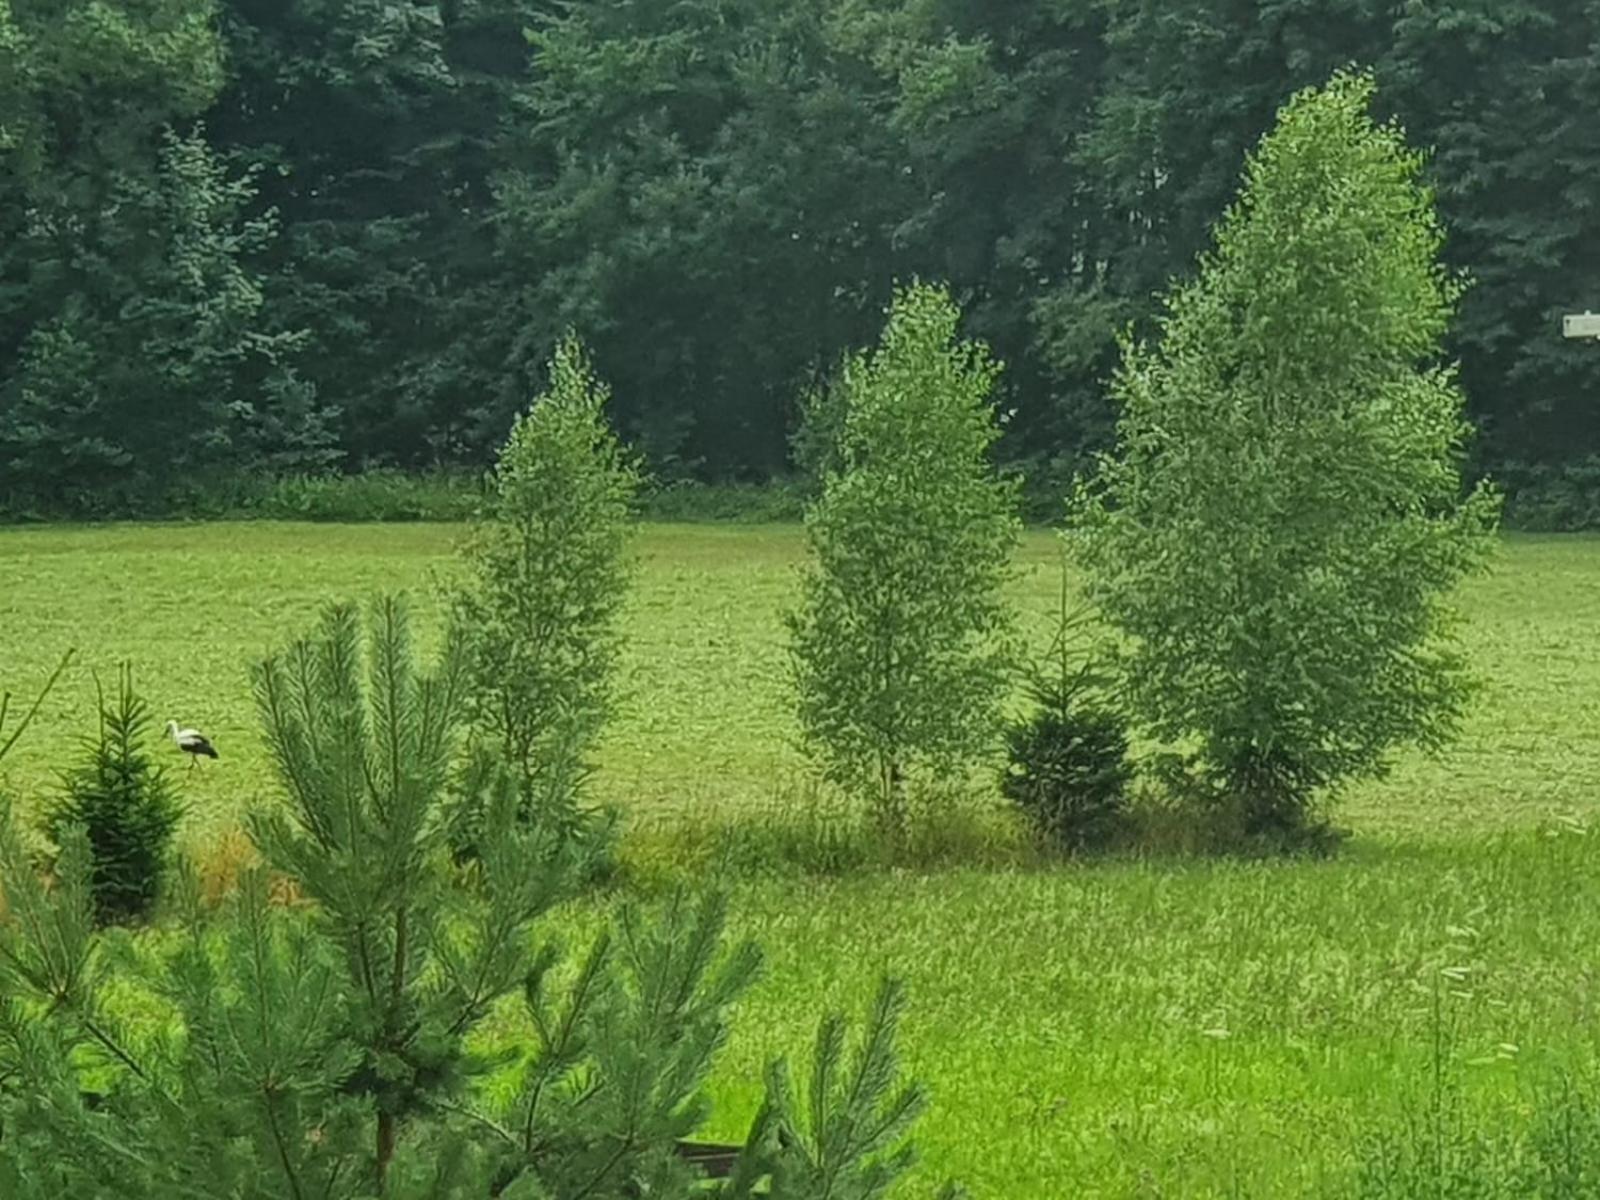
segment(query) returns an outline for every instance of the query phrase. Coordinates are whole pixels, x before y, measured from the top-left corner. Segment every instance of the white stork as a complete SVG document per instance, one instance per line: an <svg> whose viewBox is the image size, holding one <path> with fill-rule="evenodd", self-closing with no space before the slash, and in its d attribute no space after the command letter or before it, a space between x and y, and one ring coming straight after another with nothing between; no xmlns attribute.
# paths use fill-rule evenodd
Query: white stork
<svg viewBox="0 0 1600 1200"><path fill-rule="evenodd" d="M168 734L180 750L191 756L190 764L191 768L196 765L198 757L203 756L215 759L219 757L218 753L205 736L195 729L179 727L176 721L168 721L167 726Z"/></svg>

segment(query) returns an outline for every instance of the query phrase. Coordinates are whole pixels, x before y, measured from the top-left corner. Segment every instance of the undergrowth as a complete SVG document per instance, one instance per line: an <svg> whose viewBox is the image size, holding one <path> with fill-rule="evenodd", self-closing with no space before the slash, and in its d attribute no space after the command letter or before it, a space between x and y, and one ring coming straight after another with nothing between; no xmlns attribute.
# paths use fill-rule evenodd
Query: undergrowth
<svg viewBox="0 0 1600 1200"><path fill-rule="evenodd" d="M1356 1196L1361 1200L1587 1200L1600 1194L1600 1092L1594 1081L1564 1070L1536 1077L1529 1097L1512 1111L1493 1113L1471 1106L1462 1078L1465 1057L1456 1005L1473 1000L1466 969L1446 966L1435 980L1432 1003L1433 1058L1419 1088L1403 1097L1400 1115L1374 1124L1356 1146ZM1515 1060L1521 1048L1502 1042L1469 1063L1478 1066Z"/></svg>
<svg viewBox="0 0 1600 1200"><path fill-rule="evenodd" d="M917 791L901 836L887 839L872 812L824 785L809 781L783 785L765 800L732 807L714 806L664 816L637 816L626 833L619 854L620 877L630 885L649 891L690 878L759 879L768 877L835 876L906 870L925 872L967 867L1001 869L1036 865L1042 860L1028 831L1011 809L976 794L949 788L938 798Z"/></svg>
<svg viewBox="0 0 1600 1200"><path fill-rule="evenodd" d="M362 473L266 477L248 476L198 481L158 501L135 507L88 506L63 514L0 505L0 524L41 523L64 519L87 520L162 519L219 520L265 519L357 523L369 522L464 521L475 515L483 495L482 473L462 468L410 472L375 467ZM806 484L797 478L755 483L708 483L690 480L661 481L649 486L640 497L640 516L662 522L755 524L799 522L807 496ZM1506 490L1505 528L1530 532L1570 532L1600 529L1600 460L1590 459L1562 466L1509 464L1493 475ZM1063 495L1080 463L1075 458L1015 464L1008 472L1023 478L1022 515L1030 527L1052 526L1060 522Z"/></svg>
<svg viewBox="0 0 1600 1200"><path fill-rule="evenodd" d="M465 521L474 515L485 497L482 478L478 473L439 471L412 474L390 470L374 470L352 475L301 475L268 480L243 480L235 489L199 499L202 515L224 518L247 518L341 522Z"/></svg>
<svg viewBox="0 0 1600 1200"><path fill-rule="evenodd" d="M1507 463L1493 473L1506 493L1505 522L1508 527L1534 532L1570 532L1600 529L1600 454L1564 464L1539 464Z"/></svg>

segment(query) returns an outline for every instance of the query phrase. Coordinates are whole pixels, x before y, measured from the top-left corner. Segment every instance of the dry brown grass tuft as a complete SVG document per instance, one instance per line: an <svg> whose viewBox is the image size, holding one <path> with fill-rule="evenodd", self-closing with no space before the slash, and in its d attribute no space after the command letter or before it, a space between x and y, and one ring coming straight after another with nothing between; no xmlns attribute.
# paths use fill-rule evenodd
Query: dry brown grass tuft
<svg viewBox="0 0 1600 1200"><path fill-rule="evenodd" d="M238 826L231 826L193 848L190 854L203 901L210 906L219 906L236 893L243 878L247 873L262 866L261 855L247 831ZM268 902L281 907L294 907L307 903L298 881L280 871L268 871Z"/></svg>
<svg viewBox="0 0 1600 1200"><path fill-rule="evenodd" d="M239 826L233 826L201 844L190 853L203 900L209 906L218 906L237 891L241 877L260 862L260 855L247 832Z"/></svg>
<svg viewBox="0 0 1600 1200"><path fill-rule="evenodd" d="M268 900L271 904L282 907L298 907L307 905L311 902L306 898L297 880L290 876L279 872L272 872L269 878Z"/></svg>

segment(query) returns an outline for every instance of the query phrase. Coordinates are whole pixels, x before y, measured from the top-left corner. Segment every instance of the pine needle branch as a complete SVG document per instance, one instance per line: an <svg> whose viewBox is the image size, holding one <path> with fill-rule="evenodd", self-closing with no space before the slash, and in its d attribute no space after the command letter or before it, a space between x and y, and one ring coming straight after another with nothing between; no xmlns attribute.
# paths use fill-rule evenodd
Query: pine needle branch
<svg viewBox="0 0 1600 1200"><path fill-rule="evenodd" d="M67 650L35 699L16 727L0 746L0 761L4 759L34 720L44 702L68 667L76 652L75 648ZM0 700L0 734L4 733L6 717L9 710L12 694L8 690Z"/></svg>

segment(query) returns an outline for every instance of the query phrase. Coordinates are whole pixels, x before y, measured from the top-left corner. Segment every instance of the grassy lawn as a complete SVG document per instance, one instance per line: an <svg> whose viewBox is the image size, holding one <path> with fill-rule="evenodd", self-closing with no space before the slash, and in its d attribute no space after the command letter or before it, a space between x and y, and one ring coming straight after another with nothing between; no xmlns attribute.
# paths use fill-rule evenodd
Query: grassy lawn
<svg viewBox="0 0 1600 1200"><path fill-rule="evenodd" d="M1517 1111L1552 1070L1600 1067L1600 876L1588 824L1600 795L1600 539L1511 539L1494 578L1474 582L1462 597L1470 646L1489 683L1458 745L1440 761L1403 757L1388 780L1353 790L1338 812L1357 837L1341 859L1326 864L1111 863L1050 869L731 879L739 927L765 946L769 970L744 1006L716 1080L720 1132L734 1132L753 1107L761 1062L776 1050L803 1053L823 1006L862 1007L883 969L904 974L912 989L903 1051L935 1096L919 1134L928 1178L958 1176L980 1197L1341 1195L1361 1133L1433 1081L1436 1060L1486 1122ZM201 841L270 789L245 672L247 661L303 629L326 600L405 586L431 614L430 578L446 568L454 530L441 526L227 525L0 531L0 681L25 695L70 644L83 656L7 767L14 793L44 794L92 721L91 665L106 675L125 657L158 713L204 728L224 757L181 779L193 809L188 836ZM796 793L780 617L803 545L794 527L647 526L638 545L643 564L628 616L627 709L602 748L598 793L638 814L754 810ZM1031 533L1022 554L1015 598L1041 645L1057 588L1054 540Z"/></svg>

